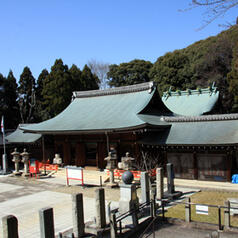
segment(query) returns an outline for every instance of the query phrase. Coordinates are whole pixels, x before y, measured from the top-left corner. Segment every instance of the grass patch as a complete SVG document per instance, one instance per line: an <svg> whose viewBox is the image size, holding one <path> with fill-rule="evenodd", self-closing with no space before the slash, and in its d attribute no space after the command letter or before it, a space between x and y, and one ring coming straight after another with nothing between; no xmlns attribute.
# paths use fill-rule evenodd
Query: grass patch
<svg viewBox="0 0 238 238"><path fill-rule="evenodd" d="M238 193L236 192L227 192L205 191L201 191L191 196L191 202L193 203L209 205L219 205L224 206L224 202L229 198L238 198ZM191 205L191 215L192 221L203 222L211 223L214 224L218 224L218 208L209 207L208 210L208 215L202 215L196 214L196 210L195 205ZM173 207L169 208L165 214L166 217L178 218L184 220L185 220L185 206L184 204L180 204ZM230 216L231 220L231 225L234 226L238 226L238 217L236 216ZM224 224L224 209L221 209L221 216L222 224Z"/></svg>

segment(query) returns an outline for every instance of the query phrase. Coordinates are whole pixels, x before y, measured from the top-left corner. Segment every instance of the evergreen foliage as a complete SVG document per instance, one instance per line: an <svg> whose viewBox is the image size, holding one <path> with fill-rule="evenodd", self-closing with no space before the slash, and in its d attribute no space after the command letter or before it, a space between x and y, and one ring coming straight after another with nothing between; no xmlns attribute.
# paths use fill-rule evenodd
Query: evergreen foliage
<svg viewBox="0 0 238 238"><path fill-rule="evenodd" d="M98 89L98 78L94 75L86 64L82 72L75 64L68 70L68 66L63 63L62 59L57 59L54 64L51 68L51 72L47 75L43 81L42 98L43 96L43 106L42 106L44 114L44 119L48 119L53 117L57 115L67 107L71 101L73 91L78 91Z"/></svg>
<svg viewBox="0 0 238 238"><path fill-rule="evenodd" d="M114 64L109 66L109 71L107 75L109 79L109 85L112 87L116 87L129 85L141 83L150 81L149 74L149 72L152 67L153 66L151 62L143 60L136 59L127 63L122 63L119 65Z"/></svg>
<svg viewBox="0 0 238 238"><path fill-rule="evenodd" d="M154 81L158 83L160 92L167 91L172 85L174 90L180 89L178 90L180 90L188 88L192 88L194 85L192 84L194 76L190 63L188 56L182 51L180 51L176 50L178 51L176 51L172 53L168 53L164 56L159 58L153 66L150 72L149 77Z"/></svg>
<svg viewBox="0 0 238 238"><path fill-rule="evenodd" d="M17 102L18 95L17 94L17 86L16 79L14 76L12 71L10 70L5 82L5 87L4 85L5 91L5 101L7 106L5 114L5 127L8 128L16 128L18 125L20 119L19 106Z"/></svg>
<svg viewBox="0 0 238 238"><path fill-rule="evenodd" d="M43 120L47 119L45 112L44 101L43 97L42 96L43 84L46 78L49 74L49 72L45 69L43 69L38 78L37 81L35 92L36 99L36 103L34 116L34 120L35 122L39 122Z"/></svg>
<svg viewBox="0 0 238 238"><path fill-rule="evenodd" d="M26 123L33 122L34 120L33 116L33 112L35 104L35 79L32 74L28 66L23 69L22 75L21 73L20 77L18 91L18 101L20 109L21 121L22 123Z"/></svg>
<svg viewBox="0 0 238 238"><path fill-rule="evenodd" d="M51 71L48 76L47 75L44 81L43 80L43 85L42 94L44 105L44 110L46 118L50 118L55 116L65 109L67 107L71 100L72 92L72 87L73 83L67 65L64 65L62 59L57 59L54 64L51 68Z"/></svg>
<svg viewBox="0 0 238 238"><path fill-rule="evenodd" d="M98 89L99 80L97 76L91 72L90 68L89 68L86 63L82 71L81 79L82 85L82 89L80 90L84 91L87 90L91 90Z"/></svg>
<svg viewBox="0 0 238 238"><path fill-rule="evenodd" d="M231 94L233 97L232 108L232 112L238 112L238 41L234 49L234 51L232 65L232 69L230 73L228 75L227 80L228 78L229 87L228 89Z"/></svg>

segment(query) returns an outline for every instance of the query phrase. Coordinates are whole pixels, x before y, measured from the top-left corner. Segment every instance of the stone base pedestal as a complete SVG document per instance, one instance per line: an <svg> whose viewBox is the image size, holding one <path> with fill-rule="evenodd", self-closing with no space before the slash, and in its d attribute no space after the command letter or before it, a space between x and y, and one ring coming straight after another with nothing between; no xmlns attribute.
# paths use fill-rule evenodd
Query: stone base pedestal
<svg viewBox="0 0 238 238"><path fill-rule="evenodd" d="M25 177L29 177L31 175L28 173L22 173L22 176Z"/></svg>
<svg viewBox="0 0 238 238"><path fill-rule="evenodd" d="M110 183L110 182L106 184L107 187L112 188L118 187L118 183Z"/></svg>
<svg viewBox="0 0 238 238"><path fill-rule="evenodd" d="M179 198L182 194L182 192L180 191L175 191L172 193L171 193L167 191L166 191L163 196L163 198L168 199L166 198L172 199Z"/></svg>
<svg viewBox="0 0 238 238"><path fill-rule="evenodd" d="M22 173L19 171L15 171L12 173L16 176L20 176Z"/></svg>
<svg viewBox="0 0 238 238"><path fill-rule="evenodd" d="M133 210L137 209L139 205L139 200L137 196L136 189L136 185L132 184L121 184L120 187L120 192L119 209L119 213L122 214L127 212ZM129 223L133 224L133 226L139 225L138 224L138 218L136 213L131 214L133 215L128 216L127 221Z"/></svg>

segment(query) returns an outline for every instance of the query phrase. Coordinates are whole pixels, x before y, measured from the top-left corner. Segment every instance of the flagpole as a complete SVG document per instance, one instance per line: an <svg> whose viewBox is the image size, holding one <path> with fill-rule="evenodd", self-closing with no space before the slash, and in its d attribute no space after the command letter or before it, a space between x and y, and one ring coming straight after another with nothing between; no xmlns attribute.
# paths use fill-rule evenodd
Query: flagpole
<svg viewBox="0 0 238 238"><path fill-rule="evenodd" d="M2 157L3 173L4 174L6 174L8 169L7 161L6 148L5 141L5 137L4 122L4 116L2 116L1 125L1 129L3 141L4 151L4 153Z"/></svg>
<svg viewBox="0 0 238 238"><path fill-rule="evenodd" d="M3 136L3 140L4 152L4 156L6 154L6 150L5 137L5 132L3 130L3 134L2 138Z"/></svg>

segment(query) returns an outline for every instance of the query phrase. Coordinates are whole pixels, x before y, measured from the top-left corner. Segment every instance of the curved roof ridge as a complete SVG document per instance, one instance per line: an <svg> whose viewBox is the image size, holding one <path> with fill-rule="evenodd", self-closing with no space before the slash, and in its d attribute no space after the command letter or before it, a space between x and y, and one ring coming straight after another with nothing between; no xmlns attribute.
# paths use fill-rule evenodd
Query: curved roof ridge
<svg viewBox="0 0 238 238"><path fill-rule="evenodd" d="M217 91L217 87L212 86L212 87L203 88L193 89L182 90L172 91L171 90L164 92L163 93L162 97L166 98L165 101L168 97L175 96L184 96L195 95L204 94L208 94L213 95L211 94L216 94L218 90Z"/></svg>
<svg viewBox="0 0 238 238"><path fill-rule="evenodd" d="M164 121L169 122L188 122L205 121L216 121L233 120L238 120L238 113L233 113L235 114L218 114L210 115L192 116L183 116L167 117L163 117Z"/></svg>
<svg viewBox="0 0 238 238"><path fill-rule="evenodd" d="M73 98L82 98L93 97L111 95L122 94L136 92L144 91L148 90L148 91L150 94L153 90L154 86L155 86L153 82L147 82L145 83L137 84L128 86L124 86L120 87L111 88L103 90L95 90L83 91L79 91L73 92Z"/></svg>

